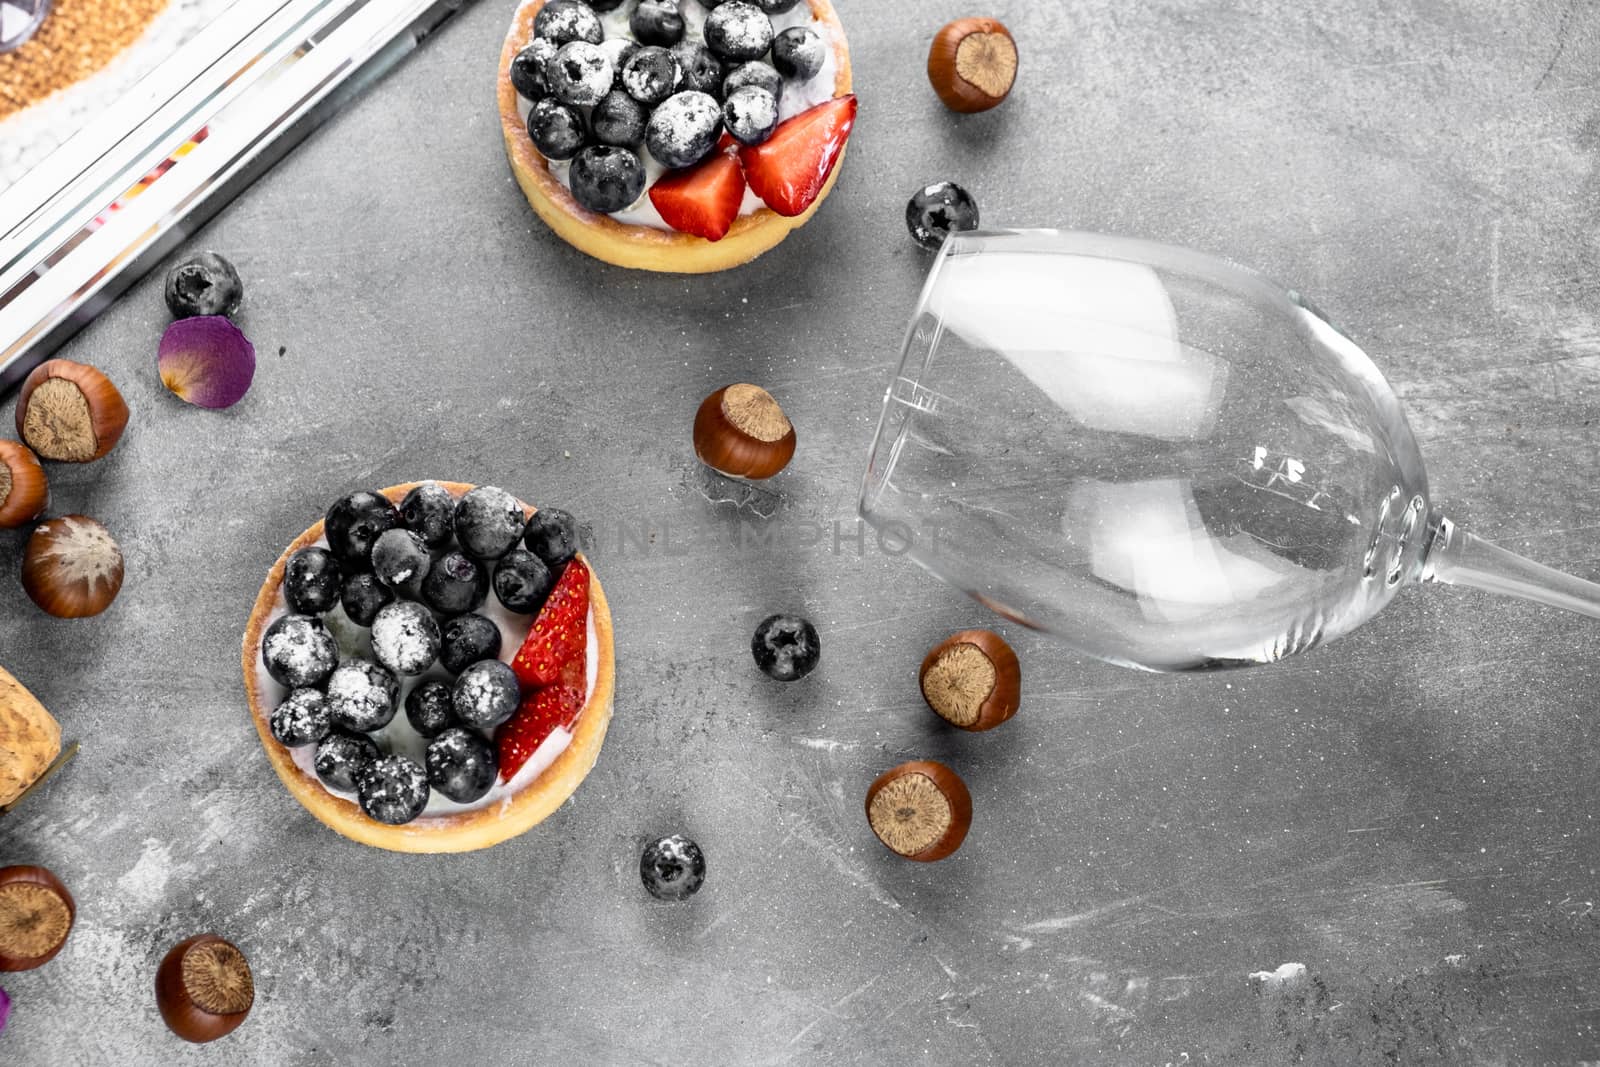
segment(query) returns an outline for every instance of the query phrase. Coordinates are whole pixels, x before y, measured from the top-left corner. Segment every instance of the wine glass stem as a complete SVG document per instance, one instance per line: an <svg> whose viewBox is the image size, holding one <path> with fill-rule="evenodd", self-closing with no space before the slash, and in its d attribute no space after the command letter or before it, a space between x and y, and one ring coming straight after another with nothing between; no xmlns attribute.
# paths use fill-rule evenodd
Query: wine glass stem
<svg viewBox="0 0 1600 1067"><path fill-rule="evenodd" d="M1534 562L1474 535L1435 510L1429 521L1430 540L1424 556L1421 577L1423 581L1438 581L1508 595L1600 619L1600 585Z"/></svg>

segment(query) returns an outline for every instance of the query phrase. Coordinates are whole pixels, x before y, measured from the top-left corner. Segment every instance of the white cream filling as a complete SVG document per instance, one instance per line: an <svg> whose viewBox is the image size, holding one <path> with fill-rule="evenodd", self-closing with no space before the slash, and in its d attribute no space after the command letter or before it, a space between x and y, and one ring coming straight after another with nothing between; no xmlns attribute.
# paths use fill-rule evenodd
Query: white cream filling
<svg viewBox="0 0 1600 1067"><path fill-rule="evenodd" d="M805 0L788 11L770 16L775 34L796 26L809 26L821 36L826 46L824 64L815 76L805 81L785 79L782 97L779 102L779 122L784 121L834 97L837 74L836 39L831 27L815 18ZM641 144L638 152L646 171L645 191L634 204L609 216L620 223L671 231L648 196L649 190L666 170ZM679 10L685 21L685 39L703 45L707 10L696 0L680 0ZM629 0L620 7L599 15L608 39L614 37L633 39L628 23L636 0ZM570 162L546 160L549 172L570 189ZM766 207L759 197L747 187L739 213L741 217ZM518 95L518 110L525 124L532 103Z"/></svg>
<svg viewBox="0 0 1600 1067"><path fill-rule="evenodd" d="M510 782L497 780L488 793L472 803L457 803L432 790L425 810L413 824L437 817L487 808L498 803L504 812L514 795L533 782L571 744L573 733L558 727L544 740ZM392 723L370 735L386 753L406 755L425 767L426 740L411 725L403 708L405 696L419 683L430 678L452 683L453 678L438 664L420 676L402 677L396 715ZM510 664L530 628L534 617L506 611L492 592L477 612L495 623L503 636L499 659ZM339 644L341 660L358 657L374 661L369 630L352 621L338 605L322 617ZM264 714L269 715L287 697L289 690L271 678L258 652L255 671ZM298 769L320 788L355 803L356 794L328 788L316 774L314 766L315 744L287 749ZM586 697L596 690L599 655L592 605L587 620ZM263 629L289 611L281 587ZM316 546L327 547L326 539L318 539Z"/></svg>

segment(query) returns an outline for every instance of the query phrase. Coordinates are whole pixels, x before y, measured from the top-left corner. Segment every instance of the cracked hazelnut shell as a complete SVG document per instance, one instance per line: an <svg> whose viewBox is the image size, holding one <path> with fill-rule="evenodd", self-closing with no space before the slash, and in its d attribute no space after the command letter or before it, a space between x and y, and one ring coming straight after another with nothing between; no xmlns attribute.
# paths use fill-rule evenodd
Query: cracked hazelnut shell
<svg viewBox="0 0 1600 1067"><path fill-rule="evenodd" d="M98 615L111 605L121 588L125 564L119 547L103 524L80 514L45 520L36 527L25 545L22 568L22 588L40 609L57 618L82 618Z"/></svg>
<svg viewBox="0 0 1600 1067"><path fill-rule="evenodd" d="M975 732L989 730L1009 720L1019 708L1021 675L1019 662L1013 650L999 635L987 630L975 629L953 634L931 650L924 659L918 676L921 692L929 708L954 727Z"/></svg>
<svg viewBox="0 0 1600 1067"><path fill-rule="evenodd" d="M864 806L870 827L884 845L901 857L923 863L943 859L958 850L971 826L972 808L971 795L961 778L947 766L936 761L921 760L904 763L885 772L870 785Z"/></svg>
<svg viewBox="0 0 1600 1067"><path fill-rule="evenodd" d="M159 966L156 978L157 1005L163 1019L175 1035L194 1043L206 1043L227 1035L243 1022L253 1005L254 993L253 976L246 958L236 946L215 934L203 934L181 941L167 953Z"/></svg>
<svg viewBox="0 0 1600 1067"><path fill-rule="evenodd" d="M42 513L48 502L48 480L36 455L25 445L9 440L0 440L0 528L13 528L26 524Z"/></svg>
<svg viewBox="0 0 1600 1067"><path fill-rule="evenodd" d="M16 425L19 436L40 458L62 462L87 462L103 458L116 444L128 423L129 411L122 396L108 377L95 367L55 358L40 365L24 380L16 408Z"/></svg>
<svg viewBox="0 0 1600 1067"><path fill-rule="evenodd" d="M975 113L992 109L1004 101L1013 87L1019 64L1018 50L1014 40L1002 22L987 18L963 18L947 24L937 34L930 48L927 66L929 80L940 99L951 110L961 113Z"/></svg>
<svg viewBox="0 0 1600 1067"><path fill-rule="evenodd" d="M766 479L780 472L793 457L797 440L795 430L777 402L764 388L746 383L738 383L721 388L704 399L696 415L693 430L693 442L696 453L702 462L723 474L750 479Z"/></svg>
<svg viewBox="0 0 1600 1067"><path fill-rule="evenodd" d="M0 867L0 972L26 971L42 966L58 954L68 938L75 919L75 904L71 895L56 876L43 867L27 865Z"/></svg>

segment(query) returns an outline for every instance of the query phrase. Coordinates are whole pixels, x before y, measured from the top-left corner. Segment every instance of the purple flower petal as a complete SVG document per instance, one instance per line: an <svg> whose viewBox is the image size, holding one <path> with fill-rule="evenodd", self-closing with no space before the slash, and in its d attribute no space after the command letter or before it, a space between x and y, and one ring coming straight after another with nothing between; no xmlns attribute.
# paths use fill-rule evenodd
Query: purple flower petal
<svg viewBox="0 0 1600 1067"><path fill-rule="evenodd" d="M245 395L252 382L256 364L254 347L229 319L223 316L201 316L174 321L168 327L160 344L158 361L162 383L183 400L201 407L219 409L231 407Z"/></svg>
<svg viewBox="0 0 1600 1067"><path fill-rule="evenodd" d="M3 988L0 988L0 1033L3 1033L10 1012L11 1002L9 997Z"/></svg>

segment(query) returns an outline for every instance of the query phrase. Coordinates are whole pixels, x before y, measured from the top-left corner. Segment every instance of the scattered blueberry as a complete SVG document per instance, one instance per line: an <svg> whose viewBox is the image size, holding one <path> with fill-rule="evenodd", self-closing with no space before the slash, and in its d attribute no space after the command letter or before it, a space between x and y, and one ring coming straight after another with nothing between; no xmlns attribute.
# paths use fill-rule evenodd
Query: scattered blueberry
<svg viewBox="0 0 1600 1067"><path fill-rule="evenodd" d="M437 483L429 482L414 487L402 501L399 510L401 526L419 535L429 548L440 548L448 544L454 533L453 525L456 501L449 491Z"/></svg>
<svg viewBox="0 0 1600 1067"><path fill-rule="evenodd" d="M615 77L615 72L607 55L598 45L583 41L573 41L563 45L546 69L546 80L551 93L561 103L574 107L595 105L610 89Z"/></svg>
<svg viewBox="0 0 1600 1067"><path fill-rule="evenodd" d="M509 68L509 76L514 88L520 96L530 101L536 101L545 97L549 91L545 76L545 70L549 61L559 48L551 39L536 39L513 58Z"/></svg>
<svg viewBox="0 0 1600 1067"><path fill-rule="evenodd" d="M331 789L347 792L355 792L357 779L366 766L380 758L381 752L377 745L363 734L334 729L318 742L313 761L314 769L321 781Z"/></svg>
<svg viewBox="0 0 1600 1067"><path fill-rule="evenodd" d="M779 681L795 681L813 671L820 659L820 642L817 632L809 621L794 615L774 614L763 620L755 631L751 646L756 665L769 676Z"/></svg>
<svg viewBox="0 0 1600 1067"><path fill-rule="evenodd" d="M670 46L679 42L684 36L685 22L680 12L677 0L642 0L630 17L629 27L636 39L643 45Z"/></svg>
<svg viewBox="0 0 1600 1067"><path fill-rule="evenodd" d="M715 98L703 92L685 91L675 94L656 108L647 125L646 144L652 156L665 167L673 169L691 166L706 157L714 149L722 128L721 110Z"/></svg>
<svg viewBox="0 0 1600 1067"><path fill-rule="evenodd" d="M526 516L522 506L512 494L498 487L481 486L468 491L457 504L454 521L455 532L462 551L480 560L492 560L504 555L517 541L525 528Z"/></svg>
<svg viewBox="0 0 1600 1067"><path fill-rule="evenodd" d="M649 111L622 89L613 89L593 108L590 121L595 140L602 144L630 148L638 147L644 138Z"/></svg>
<svg viewBox="0 0 1600 1067"><path fill-rule="evenodd" d="M573 558L579 547L579 535L576 521L570 513L558 508L540 508L528 522L523 537L524 545L545 563L553 572L557 571Z"/></svg>
<svg viewBox="0 0 1600 1067"><path fill-rule="evenodd" d="M735 91L746 86L755 86L766 90L777 100L781 100L785 83L782 77L773 66L761 61L752 61L740 65L730 72L724 80L722 88L724 100Z"/></svg>
<svg viewBox="0 0 1600 1067"><path fill-rule="evenodd" d="M399 688L398 680L387 668L355 657L340 665L328 679L327 700L334 724L343 729L368 733L386 726L394 717Z"/></svg>
<svg viewBox="0 0 1600 1067"><path fill-rule="evenodd" d="M321 686L335 670L338 664L338 649L334 637L320 618L289 613L279 618L267 629L262 642L262 658L270 676L280 684L293 689Z"/></svg>
<svg viewBox="0 0 1600 1067"><path fill-rule="evenodd" d="M386 498L375 492L359 491L342 498L330 507L325 517L324 533L332 552L347 569L363 570L369 568L371 547L381 534L399 524L398 512Z"/></svg>
<svg viewBox="0 0 1600 1067"><path fill-rule="evenodd" d="M493 785L498 773L498 763L494 746L478 733L463 728L452 728L446 730L428 744L425 757L428 780L432 787L449 799L461 803L470 803L483 797Z"/></svg>
<svg viewBox="0 0 1600 1067"><path fill-rule="evenodd" d="M416 589L431 567L431 556L422 538L411 530L395 528L384 532L374 543L370 559L373 572L380 581L394 590Z"/></svg>
<svg viewBox="0 0 1600 1067"><path fill-rule="evenodd" d="M657 46L641 47L623 65L620 76L622 87L632 99L646 106L654 106L671 96L677 89L683 78L683 72L672 51Z"/></svg>
<svg viewBox="0 0 1600 1067"><path fill-rule="evenodd" d="M476 613L467 613L449 619L442 626L442 644L439 659L440 664L451 674L459 674L469 666L481 660L497 658L501 650L502 636L498 626L487 618Z"/></svg>
<svg viewBox="0 0 1600 1067"><path fill-rule="evenodd" d="M288 696L271 714L269 724L272 735L286 747L300 747L316 743L326 736L331 728L331 717L323 692L310 688L293 689Z"/></svg>
<svg viewBox="0 0 1600 1067"><path fill-rule="evenodd" d="M497 659L486 659L473 664L464 670L457 679L453 691L453 705L456 718L465 725L481 729L492 728L508 720L516 711L520 698L519 682L511 668Z"/></svg>
<svg viewBox="0 0 1600 1067"><path fill-rule="evenodd" d="M391 825L401 825L414 820L425 808L429 798L428 778L422 767L404 755L390 755L381 757L366 764L356 776L359 804L364 813L376 821Z"/></svg>
<svg viewBox="0 0 1600 1067"><path fill-rule="evenodd" d="M492 579L492 586L499 600L507 610L520 614L536 614L543 605L555 583L556 578L547 565L534 553L523 548L517 548L510 552L497 563Z"/></svg>
<svg viewBox="0 0 1600 1067"><path fill-rule="evenodd" d="M645 191L646 179L645 168L639 156L628 148L605 145L592 145L582 150L573 160L569 174L570 188L575 200L588 210L603 214L623 210L635 202Z"/></svg>
<svg viewBox="0 0 1600 1067"><path fill-rule="evenodd" d="M754 145L766 142L778 124L778 104L776 98L765 89L752 85L734 90L723 103L723 121L729 133L742 144Z"/></svg>
<svg viewBox="0 0 1600 1067"><path fill-rule="evenodd" d="M705 45L718 57L731 62L744 62L758 59L767 53L773 44L774 32L770 18L760 7L744 0L730 0L717 6L707 17L704 27Z"/></svg>
<svg viewBox="0 0 1600 1067"><path fill-rule="evenodd" d="M908 202L906 213L907 225L915 241L925 249L937 251L951 232L974 230L979 226L979 210L975 201L967 191L952 182L939 182L919 190Z"/></svg>
<svg viewBox="0 0 1600 1067"><path fill-rule="evenodd" d="M415 676L427 670L437 658L441 647L440 629L431 612L423 605L410 601L399 601L381 608L371 626L371 639L374 656L384 667L398 675Z"/></svg>
<svg viewBox="0 0 1600 1067"><path fill-rule="evenodd" d="M435 561L423 583L421 593L423 601L442 615L455 615L476 610L487 597L488 575L479 563L459 551L451 550Z"/></svg>
<svg viewBox="0 0 1600 1067"><path fill-rule="evenodd" d="M667 901L682 901L696 893L704 882L706 867L704 855L696 843L676 833L649 843L641 853L640 872L645 889L656 899Z"/></svg>
<svg viewBox="0 0 1600 1067"><path fill-rule="evenodd" d="M213 252L200 252L175 265L168 273L165 284L165 300L172 315L178 319L203 316L231 316L238 310L243 296L242 283L236 270L228 260Z"/></svg>
<svg viewBox="0 0 1600 1067"><path fill-rule="evenodd" d="M581 113L555 99L547 97L536 102L530 111L527 122L529 136L537 150L549 160L560 161L571 159L587 142L587 130Z"/></svg>
<svg viewBox="0 0 1600 1067"><path fill-rule="evenodd" d="M435 679L429 679L421 682L408 693L404 702L406 718L415 731L424 738L434 738L454 723L452 688L448 683Z"/></svg>
<svg viewBox="0 0 1600 1067"><path fill-rule="evenodd" d="M720 93L725 74L723 63L705 46L686 40L673 47L671 53L679 66L681 77L678 86L679 90L702 92L715 97Z"/></svg>
<svg viewBox="0 0 1600 1067"><path fill-rule="evenodd" d="M616 79L613 84L614 88L620 85L622 71L627 62L640 48L639 44L625 37L612 37L602 41L600 47L610 61L613 69L616 73Z"/></svg>
<svg viewBox="0 0 1600 1067"><path fill-rule="evenodd" d="M772 62L777 71L786 78L803 81L813 78L821 71L827 56L827 47L820 35L807 26L790 27L775 36L772 45Z"/></svg>
<svg viewBox="0 0 1600 1067"><path fill-rule="evenodd" d="M294 553L287 562L283 580L283 591L291 611L299 614L318 615L330 610L339 602L341 583L341 568L332 553L321 547L306 547Z"/></svg>
<svg viewBox="0 0 1600 1067"><path fill-rule="evenodd" d="M597 45L605 38L604 29L592 6L579 0L552 0L539 11L534 21L534 37L549 40L559 47L575 41L579 41Z"/></svg>
<svg viewBox="0 0 1600 1067"><path fill-rule="evenodd" d="M345 614L355 623L364 627L370 627L381 608L395 600L395 593L369 572L358 572L345 578L341 594L341 601Z"/></svg>

